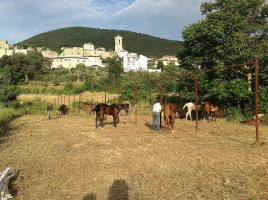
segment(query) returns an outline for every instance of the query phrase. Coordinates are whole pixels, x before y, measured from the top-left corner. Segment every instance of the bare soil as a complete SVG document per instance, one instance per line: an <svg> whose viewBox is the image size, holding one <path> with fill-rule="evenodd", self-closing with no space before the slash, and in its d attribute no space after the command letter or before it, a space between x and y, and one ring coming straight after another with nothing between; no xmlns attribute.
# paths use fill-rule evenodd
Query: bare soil
<svg viewBox="0 0 268 200"><path fill-rule="evenodd" d="M120 122L116 128L112 126L112 117L109 116L103 129L95 127L94 115L88 116L69 115L48 120L46 115L29 115L17 119L11 122L9 132L0 139L0 171L9 166L16 176L10 183L11 193L19 200L66 199L100 200L105 199L210 199L268 199L268 126L260 126L260 139L262 144L259 148L255 144L255 126L234 124L221 119L216 122L208 123L199 123L200 129L196 135L195 130L195 122L176 118L174 135L163 131L157 132L151 130L151 116L138 116L138 124L134 125L135 116L121 116Z"/></svg>

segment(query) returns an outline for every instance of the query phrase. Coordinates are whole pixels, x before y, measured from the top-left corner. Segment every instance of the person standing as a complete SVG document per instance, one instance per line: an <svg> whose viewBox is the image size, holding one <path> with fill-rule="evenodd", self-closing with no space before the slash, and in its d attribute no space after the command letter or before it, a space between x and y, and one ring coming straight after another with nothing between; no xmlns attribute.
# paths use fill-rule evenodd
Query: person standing
<svg viewBox="0 0 268 200"><path fill-rule="evenodd" d="M53 106L50 102L47 108L48 116L48 118L49 120L53 118L52 117Z"/></svg>
<svg viewBox="0 0 268 200"><path fill-rule="evenodd" d="M156 127L157 131L160 131L159 123L160 119L161 115L160 117L161 109L161 105L159 100L158 102L153 105L153 121L152 130L155 130L155 124L156 122Z"/></svg>

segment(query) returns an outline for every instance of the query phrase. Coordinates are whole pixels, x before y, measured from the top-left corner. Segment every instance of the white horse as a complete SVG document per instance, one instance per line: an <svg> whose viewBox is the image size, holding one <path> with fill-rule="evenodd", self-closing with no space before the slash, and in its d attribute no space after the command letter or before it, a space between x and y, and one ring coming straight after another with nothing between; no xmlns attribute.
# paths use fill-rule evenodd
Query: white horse
<svg viewBox="0 0 268 200"><path fill-rule="evenodd" d="M186 120L187 120L189 114L191 121L192 119L191 114L192 110L195 110L195 104L191 102L187 103L183 106L183 108L184 110L186 106L187 107ZM198 108L199 110L199 105Z"/></svg>

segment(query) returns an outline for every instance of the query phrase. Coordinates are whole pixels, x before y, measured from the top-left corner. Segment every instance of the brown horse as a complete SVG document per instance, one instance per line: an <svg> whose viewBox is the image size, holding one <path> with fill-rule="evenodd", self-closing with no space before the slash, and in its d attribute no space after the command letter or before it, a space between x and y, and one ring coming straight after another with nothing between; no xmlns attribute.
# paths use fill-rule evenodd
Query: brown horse
<svg viewBox="0 0 268 200"><path fill-rule="evenodd" d="M122 104L111 104L113 105L117 105L119 107L119 111L124 110L125 110L125 111L128 115L129 109L130 107L128 103L124 103Z"/></svg>
<svg viewBox="0 0 268 200"><path fill-rule="evenodd" d="M67 105L63 104L58 108L58 112L59 112L64 115L68 113L68 110Z"/></svg>
<svg viewBox="0 0 268 200"><path fill-rule="evenodd" d="M95 103L91 103L81 102L81 105L85 106L88 110L89 115L91 115L91 113L92 109L96 107L97 104Z"/></svg>
<svg viewBox="0 0 268 200"><path fill-rule="evenodd" d="M206 118L209 123L209 115L212 114L212 120L213 122L213 117L215 122L216 122L216 115L218 114L223 115L223 111L219 106L219 105L211 103L212 102L203 102L201 108L201 115L204 121L205 124L205 122Z"/></svg>
<svg viewBox="0 0 268 200"><path fill-rule="evenodd" d="M102 123L104 119L104 115L106 114L107 115L113 115L113 123L115 128L117 119L119 123L119 108L118 106L114 104L110 105L104 104L97 104L95 108L92 109L92 111L96 111L96 130L98 126L97 125L97 121L100 120L101 125L102 129L103 127Z"/></svg>
<svg viewBox="0 0 268 200"><path fill-rule="evenodd" d="M183 109L178 107L177 108L172 104L166 104L164 107L164 115L165 127L166 131L168 128L170 132L170 128L173 134L174 123L176 114L176 111L179 115L180 117L183 113ZM171 128L169 126L170 124Z"/></svg>

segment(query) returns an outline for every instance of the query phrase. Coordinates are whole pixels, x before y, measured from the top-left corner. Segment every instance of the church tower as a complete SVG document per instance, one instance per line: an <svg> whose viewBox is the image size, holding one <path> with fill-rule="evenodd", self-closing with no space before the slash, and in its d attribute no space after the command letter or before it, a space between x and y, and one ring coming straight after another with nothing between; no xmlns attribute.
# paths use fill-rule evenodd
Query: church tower
<svg viewBox="0 0 268 200"><path fill-rule="evenodd" d="M122 43L122 38L124 37L122 37L118 35L118 36L115 37L115 53L117 54L121 51L123 50Z"/></svg>

